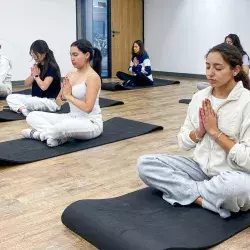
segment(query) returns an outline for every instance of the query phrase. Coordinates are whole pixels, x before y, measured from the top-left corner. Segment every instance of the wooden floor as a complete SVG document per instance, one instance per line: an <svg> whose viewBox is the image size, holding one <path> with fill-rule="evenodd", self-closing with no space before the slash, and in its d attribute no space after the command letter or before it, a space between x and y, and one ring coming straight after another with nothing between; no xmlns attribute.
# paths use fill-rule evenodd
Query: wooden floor
<svg viewBox="0 0 250 250"><path fill-rule="evenodd" d="M159 153L182 154L188 155L188 153L180 151L177 145L176 135L185 118L187 105L178 103L179 98L189 98L196 91L195 87L197 80L180 79L182 84L131 91L112 92L102 91L101 96L118 100L124 101L125 105L106 108L102 109L104 120L117 116L164 126L164 130L138 137L58 157L28 164L9 167L0 167L0 249L14 250L45 249L73 250L78 249L92 250L97 249L64 227L61 221L61 214L66 207L73 202L80 199L107 198L118 196L143 188L144 184L139 179L136 172L136 162L139 156L143 154ZM223 250L250 249L250 228L212 249ZM20 130L28 127L25 121L1 123L0 130L0 142L20 137ZM7 103L0 101L0 108Z"/></svg>

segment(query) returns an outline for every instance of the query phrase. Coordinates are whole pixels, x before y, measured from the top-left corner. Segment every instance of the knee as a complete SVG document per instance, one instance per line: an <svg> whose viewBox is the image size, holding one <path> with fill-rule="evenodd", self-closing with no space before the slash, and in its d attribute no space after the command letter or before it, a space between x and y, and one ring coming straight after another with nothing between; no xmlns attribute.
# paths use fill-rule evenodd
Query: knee
<svg viewBox="0 0 250 250"><path fill-rule="evenodd" d="M247 174L240 172L230 172L225 174L225 200L229 201L236 200L236 201L242 199L250 199L250 184L249 186L250 180L250 176Z"/></svg>
<svg viewBox="0 0 250 250"><path fill-rule="evenodd" d="M117 77L120 78L121 72L122 71L118 71L116 74Z"/></svg>
<svg viewBox="0 0 250 250"><path fill-rule="evenodd" d="M38 111L33 111L29 113L26 118L27 123L32 126L33 122L38 118L40 112Z"/></svg>
<svg viewBox="0 0 250 250"><path fill-rule="evenodd" d="M137 169L139 176L142 180L146 180L148 176L148 174L151 170L152 166L150 163L150 156L148 155L144 155L140 157L137 162Z"/></svg>
<svg viewBox="0 0 250 250"><path fill-rule="evenodd" d="M6 98L7 103L11 102L11 101L13 98L13 94L9 94Z"/></svg>

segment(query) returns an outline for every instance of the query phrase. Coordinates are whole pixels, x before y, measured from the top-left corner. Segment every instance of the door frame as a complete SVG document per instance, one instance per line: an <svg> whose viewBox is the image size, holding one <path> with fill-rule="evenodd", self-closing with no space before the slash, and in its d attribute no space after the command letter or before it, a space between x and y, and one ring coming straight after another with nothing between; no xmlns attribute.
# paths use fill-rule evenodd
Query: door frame
<svg viewBox="0 0 250 250"><path fill-rule="evenodd" d="M112 14L111 11L111 0L107 0L107 7L108 11L107 16L107 29L108 27L107 35L108 49L107 47L108 53L108 76L102 78L110 78L112 75L112 35L111 28L112 30L111 23ZM86 37L86 34L84 34L81 25L82 27L82 22L81 18L82 14L81 13L82 9L81 0L75 0L76 12L76 33L77 39ZM145 41L144 32L144 20L145 22L144 12L145 8L144 7L144 0L142 0L142 36L143 42Z"/></svg>
<svg viewBox="0 0 250 250"><path fill-rule="evenodd" d="M108 20L108 74L107 78L110 78L111 77L112 63L112 45L111 28L111 0L107 0L108 8L108 18L107 16Z"/></svg>

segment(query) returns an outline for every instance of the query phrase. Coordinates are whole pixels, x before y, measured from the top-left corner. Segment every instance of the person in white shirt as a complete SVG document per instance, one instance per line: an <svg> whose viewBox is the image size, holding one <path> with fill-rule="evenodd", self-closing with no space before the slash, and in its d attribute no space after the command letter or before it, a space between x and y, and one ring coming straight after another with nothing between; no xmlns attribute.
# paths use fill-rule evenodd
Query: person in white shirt
<svg viewBox="0 0 250 250"><path fill-rule="evenodd" d="M195 93L189 106L186 119L178 135L178 142L180 147L185 150L189 150L194 149L193 157L189 157L170 155L150 155L142 156L138 162L138 170L140 178L148 185L153 187L163 192L163 199L172 204L188 205L194 203L219 214L222 218L226 218L230 216L232 212L246 211L250 209L250 94L249 79L243 71L242 64L242 56L237 48L225 43L216 46L209 50L206 56L206 74L210 87Z"/></svg>
<svg viewBox="0 0 250 250"><path fill-rule="evenodd" d="M70 51L71 61L76 70L70 73L65 77L60 91L56 99L56 104L60 106L67 102L69 103L70 108L70 112L66 114L58 114L39 111L34 111L29 113L26 119L27 122L33 129L25 129L21 131L23 137L38 140L45 141L49 147L56 147L66 142L72 138L82 140L89 140L99 136L103 131L103 121L99 103L99 99L101 88L101 68L102 56L100 51L98 48L94 48L90 42L84 39L80 39L71 44Z"/></svg>
<svg viewBox="0 0 250 250"><path fill-rule="evenodd" d="M6 57L0 53L0 97L5 97L8 95L12 93L12 84L11 80L12 74L11 69L12 71L12 65L10 60ZM0 48L1 50L1 46L0 44Z"/></svg>

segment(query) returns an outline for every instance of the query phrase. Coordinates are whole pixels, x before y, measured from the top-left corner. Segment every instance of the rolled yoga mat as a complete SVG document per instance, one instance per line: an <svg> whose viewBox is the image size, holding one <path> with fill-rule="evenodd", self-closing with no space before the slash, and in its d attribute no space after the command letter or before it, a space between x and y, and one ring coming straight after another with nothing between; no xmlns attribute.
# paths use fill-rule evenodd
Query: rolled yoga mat
<svg viewBox="0 0 250 250"><path fill-rule="evenodd" d="M181 99L180 98L179 103L189 104L191 101L191 99Z"/></svg>
<svg viewBox="0 0 250 250"><path fill-rule="evenodd" d="M150 188L146 188L141 190L115 198L95 200L83 200L77 201L66 208L62 215L62 221L65 226L98 248L104 250L152 250L175 249L206 249L222 242L250 226L250 212L236 214L227 219L222 219L219 215L204 209L195 205L185 206L172 206L161 198L162 193Z"/></svg>
<svg viewBox="0 0 250 250"><path fill-rule="evenodd" d="M161 86L165 86L174 84L178 84L181 82L177 81L168 80L160 79L156 79L155 77L154 81L154 85L148 86L137 86L133 87L131 86L127 86L125 87L120 84L122 83L116 83L112 82L102 83L102 89L105 90L114 91L125 90L129 90L145 88L149 88Z"/></svg>
<svg viewBox="0 0 250 250"><path fill-rule="evenodd" d="M5 108L1 111L0 112L0 122L14 121L17 120L24 120L26 117L19 113L16 113L12 111L7 107L3 107ZM102 108L107 107L124 104L124 102L110 99L104 98L99 98L100 107ZM60 108L62 109L56 112L57 113L69 113L69 105L70 104L66 103ZM26 90L15 92L15 94L26 94L26 95L30 94L30 89L26 89Z"/></svg>
<svg viewBox="0 0 250 250"><path fill-rule="evenodd" d="M89 140L73 140L54 148L51 148L47 146L46 142L42 142L37 140L27 139L21 139L9 141L4 142L0 143L0 164L1 166L13 164L18 164L32 162L54 157L78 151L111 143L131 138L145 134L150 133L157 130L162 130L163 127L146 123L136 121L123 118L116 117L111 119L104 122L104 126L103 133L99 137Z"/></svg>

